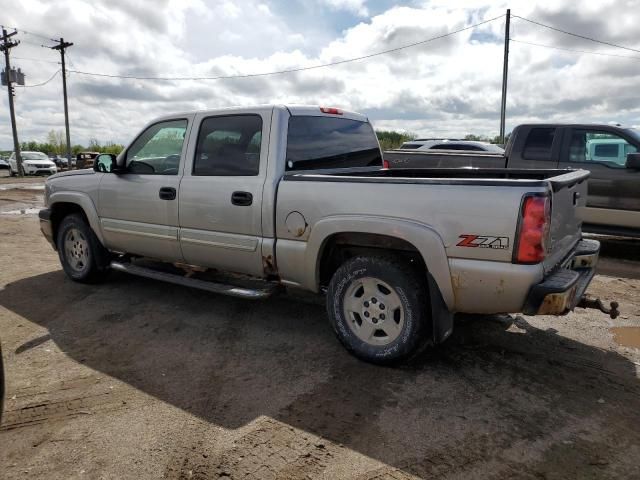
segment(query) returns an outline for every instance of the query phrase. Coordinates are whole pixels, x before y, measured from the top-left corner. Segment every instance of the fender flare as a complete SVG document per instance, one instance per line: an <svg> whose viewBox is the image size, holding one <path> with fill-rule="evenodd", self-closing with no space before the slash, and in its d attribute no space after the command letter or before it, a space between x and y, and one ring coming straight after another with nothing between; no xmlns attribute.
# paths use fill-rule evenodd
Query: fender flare
<svg viewBox="0 0 640 480"><path fill-rule="evenodd" d="M324 218L313 225L307 243L305 254L305 273L303 285L314 291L319 291L319 281L320 263L326 242L332 235L340 233L364 233L384 235L404 240L416 248L422 257L430 275L436 284L447 307L450 311L454 311L455 301L447 255L442 239L436 231L428 225L417 222L390 217L350 215L337 215Z"/></svg>
<svg viewBox="0 0 640 480"><path fill-rule="evenodd" d="M63 192L55 192L50 195L49 200L49 208L54 209L56 203L70 203L78 205L84 212L88 220L90 226L100 241L104 246L104 241L97 210L91 198L86 193L65 191Z"/></svg>

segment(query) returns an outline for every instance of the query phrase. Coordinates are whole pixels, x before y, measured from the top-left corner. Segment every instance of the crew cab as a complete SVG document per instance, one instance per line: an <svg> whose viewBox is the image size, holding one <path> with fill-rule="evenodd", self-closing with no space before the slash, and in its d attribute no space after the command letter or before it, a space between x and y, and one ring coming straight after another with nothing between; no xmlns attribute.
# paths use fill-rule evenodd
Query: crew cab
<svg viewBox="0 0 640 480"><path fill-rule="evenodd" d="M264 298L287 286L325 294L331 326L345 347L361 359L378 363L398 362L446 339L452 333L454 312L489 313L565 314L579 303L592 277L599 250L599 242L583 240L575 210L585 205L588 173L584 171L479 169L391 170L383 168L382 154L374 131L366 116L334 108L274 105L180 113L152 120L119 156L98 155L93 169L62 172L46 180L45 207L39 214L42 232L56 249L65 273L77 282L97 282L114 270L225 294L254 299Z"/></svg>
<svg viewBox="0 0 640 480"><path fill-rule="evenodd" d="M591 172L586 207L578 211L584 223L583 230L587 232L636 237L640 237L640 131L613 125L581 124L528 124L516 127L510 136L505 153L424 151L389 150L383 155L391 168L438 168L467 167L521 169L538 168L583 169Z"/></svg>

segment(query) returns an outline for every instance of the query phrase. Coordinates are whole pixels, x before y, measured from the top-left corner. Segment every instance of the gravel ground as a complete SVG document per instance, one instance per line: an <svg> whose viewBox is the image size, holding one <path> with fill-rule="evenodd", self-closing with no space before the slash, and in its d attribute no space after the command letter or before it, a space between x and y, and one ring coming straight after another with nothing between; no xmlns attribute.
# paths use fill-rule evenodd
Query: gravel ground
<svg viewBox="0 0 640 480"><path fill-rule="evenodd" d="M619 258L601 259L602 274L594 279L589 293L620 302L622 315L613 321L601 313L579 309L562 318L513 316L467 317L458 320L455 334L446 344L402 368L382 368L363 363L346 354L330 330L321 300L303 295L281 296L260 302L235 299L114 273L103 286L74 285L63 275L56 255L43 238L31 210L41 202L42 191L20 187L0 190L0 332L7 371L7 396L0 436L0 477L7 479L130 478L212 478L495 479L640 478L640 274L640 263ZM611 254L635 259L639 251L637 242L607 242Z"/></svg>

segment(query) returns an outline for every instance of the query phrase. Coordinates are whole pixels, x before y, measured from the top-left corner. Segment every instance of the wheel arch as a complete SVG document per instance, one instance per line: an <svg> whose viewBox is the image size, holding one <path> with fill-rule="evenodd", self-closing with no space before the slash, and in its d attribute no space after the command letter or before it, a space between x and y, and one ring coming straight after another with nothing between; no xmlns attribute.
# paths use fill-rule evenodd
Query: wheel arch
<svg viewBox="0 0 640 480"><path fill-rule="evenodd" d="M304 286L314 291L318 291L334 266L331 262L333 249L338 245L345 245L384 252L391 250L407 256L419 254L419 259L426 270L426 274L434 280L430 284L431 289L436 286L446 306L450 311L454 310L455 302L447 257L443 241L436 231L424 224L394 218L363 216L337 216L324 218L313 226L305 250L305 273Z"/></svg>
<svg viewBox="0 0 640 480"><path fill-rule="evenodd" d="M81 214L91 228L103 246L104 242L100 226L99 218L94 203L88 195L78 192L61 192L52 194L49 198L49 208L51 211L51 221L54 243L57 236L58 227L63 219L70 214L77 213Z"/></svg>

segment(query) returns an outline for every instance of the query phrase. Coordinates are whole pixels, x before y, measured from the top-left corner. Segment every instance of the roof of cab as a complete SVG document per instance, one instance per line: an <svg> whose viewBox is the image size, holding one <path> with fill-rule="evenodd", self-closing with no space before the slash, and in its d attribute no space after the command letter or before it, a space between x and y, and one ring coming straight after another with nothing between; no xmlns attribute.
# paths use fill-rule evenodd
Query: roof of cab
<svg viewBox="0 0 640 480"><path fill-rule="evenodd" d="M280 104L265 104L261 105L239 106L215 108L210 108L193 111L174 112L153 119L146 125L150 125L162 121L174 119L178 119L183 116L189 116L197 114L212 115L246 114L260 110L264 111L274 109L286 110L291 116L310 116L344 118L364 122L368 122L367 116L359 113L347 111L334 107L327 107L316 105L298 105L292 104L288 105ZM322 111L323 109L335 113L327 113Z"/></svg>
<svg viewBox="0 0 640 480"><path fill-rule="evenodd" d="M284 105L289 111L292 116L315 116L338 117L367 122L368 120L367 116L356 112L352 112L344 110L338 107L311 105ZM329 111L338 111L335 113L327 113L323 112L323 109Z"/></svg>

